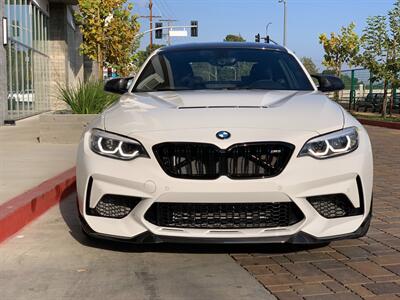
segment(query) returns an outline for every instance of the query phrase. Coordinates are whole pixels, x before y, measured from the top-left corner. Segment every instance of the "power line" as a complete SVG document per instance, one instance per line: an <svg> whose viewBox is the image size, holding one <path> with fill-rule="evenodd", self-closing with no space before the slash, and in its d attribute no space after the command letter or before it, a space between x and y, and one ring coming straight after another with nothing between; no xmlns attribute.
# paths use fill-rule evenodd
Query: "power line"
<svg viewBox="0 0 400 300"><path fill-rule="evenodd" d="M164 10L162 9L161 8L157 3L155 0L154 5L157 9L160 15L162 16L166 16L166 14Z"/></svg>
<svg viewBox="0 0 400 300"><path fill-rule="evenodd" d="M170 16L169 12L167 10L161 1L157 1L158 4L157 4L159 8L163 11L163 14L164 16L169 18Z"/></svg>
<svg viewBox="0 0 400 300"><path fill-rule="evenodd" d="M171 18L175 19L176 17L169 5L166 1L162 0L159 1L159 2L165 9L166 10L169 17L170 18Z"/></svg>

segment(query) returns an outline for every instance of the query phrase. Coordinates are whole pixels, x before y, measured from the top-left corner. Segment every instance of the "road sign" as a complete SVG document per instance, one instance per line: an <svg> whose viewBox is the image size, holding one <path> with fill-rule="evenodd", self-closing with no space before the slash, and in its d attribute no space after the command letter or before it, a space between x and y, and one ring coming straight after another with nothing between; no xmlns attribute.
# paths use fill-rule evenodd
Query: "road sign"
<svg viewBox="0 0 400 300"><path fill-rule="evenodd" d="M186 37L188 36L188 32L185 30L170 30L169 33L170 36L173 37Z"/></svg>

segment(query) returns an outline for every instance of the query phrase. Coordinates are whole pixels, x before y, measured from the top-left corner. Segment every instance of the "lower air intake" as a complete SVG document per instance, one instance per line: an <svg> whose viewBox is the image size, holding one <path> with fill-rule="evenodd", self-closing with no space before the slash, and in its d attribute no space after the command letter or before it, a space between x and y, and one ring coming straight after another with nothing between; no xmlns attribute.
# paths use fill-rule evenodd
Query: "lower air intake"
<svg viewBox="0 0 400 300"><path fill-rule="evenodd" d="M291 226L303 220L304 216L298 207L292 202L284 202L280 203L235 203L235 204L221 203L154 203L146 213L144 218L148 221L158 226L164 227L183 228L216 229L274 228Z"/></svg>
<svg viewBox="0 0 400 300"><path fill-rule="evenodd" d="M129 215L130 213L136 206L141 200L141 198L124 196L118 195L104 195L98 203L95 208L90 208L89 213L91 215L110 218L121 219Z"/></svg>
<svg viewBox="0 0 400 300"><path fill-rule="evenodd" d="M334 194L330 195L325 195L321 196L309 197L307 199L317 212L324 217L330 219L360 215L364 213L362 206L359 208L355 208L352 203L346 195L342 194Z"/></svg>

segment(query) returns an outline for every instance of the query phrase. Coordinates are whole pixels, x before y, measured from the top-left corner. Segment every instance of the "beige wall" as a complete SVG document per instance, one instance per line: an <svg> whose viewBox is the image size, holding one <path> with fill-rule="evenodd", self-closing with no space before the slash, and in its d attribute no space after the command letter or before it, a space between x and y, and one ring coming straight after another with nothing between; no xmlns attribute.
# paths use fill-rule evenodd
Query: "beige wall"
<svg viewBox="0 0 400 300"><path fill-rule="evenodd" d="M75 85L84 79L84 69L83 58L79 53L78 49L81 42L82 38L78 28L71 24L71 7L64 4L50 3L50 32L49 44L50 66L50 82L51 86L50 91L50 110L61 110L67 108L65 104L58 99L58 85L66 86Z"/></svg>

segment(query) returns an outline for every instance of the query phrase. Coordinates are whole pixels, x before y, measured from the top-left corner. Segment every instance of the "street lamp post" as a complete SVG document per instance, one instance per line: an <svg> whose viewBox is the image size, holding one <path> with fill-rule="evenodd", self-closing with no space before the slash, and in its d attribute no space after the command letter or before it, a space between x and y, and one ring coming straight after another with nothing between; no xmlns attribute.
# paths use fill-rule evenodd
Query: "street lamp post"
<svg viewBox="0 0 400 300"><path fill-rule="evenodd" d="M269 22L266 27L266 36L268 36L268 34L269 26L272 25L272 22Z"/></svg>
<svg viewBox="0 0 400 300"><path fill-rule="evenodd" d="M287 0L279 0L279 3L283 3L284 5L284 27L283 40L283 44L286 48L287 40Z"/></svg>

